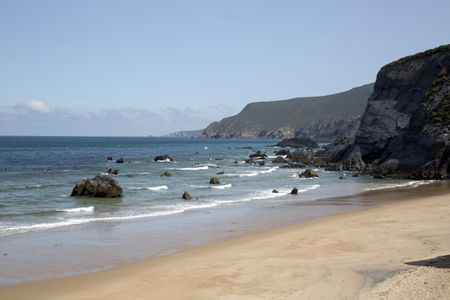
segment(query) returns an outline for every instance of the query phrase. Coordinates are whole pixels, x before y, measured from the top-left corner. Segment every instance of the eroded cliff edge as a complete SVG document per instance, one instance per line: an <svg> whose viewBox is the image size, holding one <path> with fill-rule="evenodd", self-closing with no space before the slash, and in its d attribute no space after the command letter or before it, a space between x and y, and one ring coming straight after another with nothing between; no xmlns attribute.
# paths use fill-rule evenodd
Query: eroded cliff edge
<svg viewBox="0 0 450 300"><path fill-rule="evenodd" d="M357 170L372 174L388 175L392 177L420 179L437 179L450 178L450 81L449 77L450 69L450 45L446 45L400 59L385 66L379 71L375 85L355 136L331 147L331 161L340 164L341 168L349 170Z"/></svg>

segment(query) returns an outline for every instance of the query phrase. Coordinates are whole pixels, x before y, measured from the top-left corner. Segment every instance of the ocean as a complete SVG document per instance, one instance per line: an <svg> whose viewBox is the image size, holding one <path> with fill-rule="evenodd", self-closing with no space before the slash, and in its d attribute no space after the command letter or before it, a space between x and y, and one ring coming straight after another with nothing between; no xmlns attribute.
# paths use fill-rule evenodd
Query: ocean
<svg viewBox="0 0 450 300"><path fill-rule="evenodd" d="M377 180L366 176L352 177L350 173L330 172L318 169L321 178L299 179L296 174L304 170L283 168L269 162L264 166L247 165L243 162L249 155L257 150L265 151L272 159L276 140L241 140L115 137L0 137L0 236L17 234L66 226L79 226L86 223L124 221L142 218L159 218L169 215L181 214L187 211L231 205L250 205L254 202L268 201L274 204L286 202L311 201L323 198L354 194L367 190L420 184L424 183L402 180ZM71 190L78 180L104 174L109 169L119 169L119 174L112 177L121 183L124 189L124 198L107 199L80 197L70 197ZM154 162L154 156L168 154L173 158L174 162ZM209 179L213 176L220 177L221 185L209 185ZM186 190L194 198L189 201L182 201L181 196ZM299 196L288 195L293 187L299 188ZM172 172L172 177L160 177L164 171ZM124 158L125 164L114 163L117 158ZM108 161L107 156L112 156L114 160ZM280 193L271 193L274 188ZM346 176L344 180L338 178L342 175Z"/></svg>

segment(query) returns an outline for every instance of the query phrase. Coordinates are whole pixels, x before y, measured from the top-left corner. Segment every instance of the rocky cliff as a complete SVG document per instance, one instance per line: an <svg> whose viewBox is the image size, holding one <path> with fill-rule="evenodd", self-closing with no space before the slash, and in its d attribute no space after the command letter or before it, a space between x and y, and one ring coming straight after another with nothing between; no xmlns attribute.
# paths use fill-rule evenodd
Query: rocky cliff
<svg viewBox="0 0 450 300"><path fill-rule="evenodd" d="M351 122L363 113L369 97L373 90L373 84L367 84L341 93L318 97L308 97L277 101L249 103L239 114L211 124L202 132L205 137L223 137L227 138L242 137L269 137L273 138L308 137L318 141L330 141L345 132Z"/></svg>
<svg viewBox="0 0 450 300"><path fill-rule="evenodd" d="M331 160L340 163L344 169L355 169L374 174L386 175L399 178L432 179L448 178L450 173L450 81L449 77L450 69L450 45L446 45L400 59L385 66L379 71L373 92L370 97L359 127L353 141L345 141L335 148Z"/></svg>

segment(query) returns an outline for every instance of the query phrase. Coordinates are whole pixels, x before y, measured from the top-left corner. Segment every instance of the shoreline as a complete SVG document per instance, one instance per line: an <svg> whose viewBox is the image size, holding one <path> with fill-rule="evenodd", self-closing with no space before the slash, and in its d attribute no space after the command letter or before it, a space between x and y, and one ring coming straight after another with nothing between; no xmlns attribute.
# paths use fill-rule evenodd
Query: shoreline
<svg viewBox="0 0 450 300"><path fill-rule="evenodd" d="M357 197L368 202L373 197L382 202L374 207L322 217L296 224L244 235L195 247L164 256L129 264L120 265L104 271L71 277L26 283L0 288L1 299L97 299L110 298L120 292L119 298L124 299L152 295L161 299L177 299L194 298L207 299L225 297L238 298L244 295L256 298L285 295L287 299L310 296L327 298L338 294L352 299L358 296L371 298L376 290L383 294L392 280L396 285L395 276L402 276L402 282L409 282L403 276L414 276L414 269L403 262L413 262L447 255L444 249L450 248L450 233L442 229L450 228L450 208L448 182L439 182L412 189L401 189L365 192ZM434 274L434 269L426 274L448 279L444 269L444 274ZM291 290L292 285L301 285L303 289ZM322 295L324 286L332 294ZM415 212L417 218L408 215L405 211ZM425 235L427 230L431 232L425 240L420 234ZM345 284L339 284L339 278L344 278ZM436 185L444 186L436 193ZM384 255L377 255L377 251L384 251ZM439 221L448 226L438 226ZM417 228L409 228L406 224L413 225ZM431 196L433 189L437 195ZM340 291L345 286L347 291ZM385 245L379 243L384 239ZM394 198L399 201L390 202ZM422 232L416 230L422 227ZM324 279L329 283L324 285Z"/></svg>

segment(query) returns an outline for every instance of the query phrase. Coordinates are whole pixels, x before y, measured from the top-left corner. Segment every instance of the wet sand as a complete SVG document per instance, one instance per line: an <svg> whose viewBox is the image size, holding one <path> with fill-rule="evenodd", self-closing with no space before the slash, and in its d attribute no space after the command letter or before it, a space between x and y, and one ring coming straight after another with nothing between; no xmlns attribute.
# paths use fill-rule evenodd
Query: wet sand
<svg viewBox="0 0 450 300"><path fill-rule="evenodd" d="M363 210L324 217L298 224L246 235L182 251L151 260L124 265L101 272L59 279L40 281L1 288L0 299L443 299L450 294L450 228L450 191L448 182L441 182L416 189L366 193L358 197L360 202L377 201L380 205Z"/></svg>

